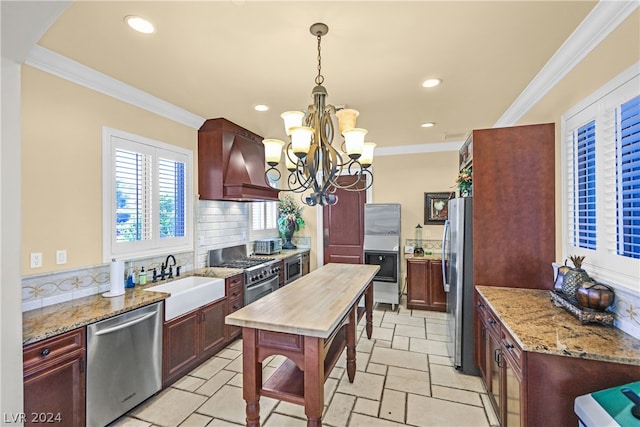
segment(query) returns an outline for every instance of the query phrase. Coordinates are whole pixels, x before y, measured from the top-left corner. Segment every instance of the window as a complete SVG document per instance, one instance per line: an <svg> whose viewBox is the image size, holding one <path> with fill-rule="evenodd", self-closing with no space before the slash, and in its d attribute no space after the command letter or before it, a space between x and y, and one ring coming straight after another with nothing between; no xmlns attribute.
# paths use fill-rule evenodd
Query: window
<svg viewBox="0 0 640 427"><path fill-rule="evenodd" d="M192 175L192 155L191 151L116 130L103 128L103 258L105 262L113 258L127 258L156 255L186 250L193 250L191 220L192 193L191 189Z"/></svg>
<svg viewBox="0 0 640 427"><path fill-rule="evenodd" d="M277 222L278 208L278 202L255 202L251 203L251 239L254 240L259 238L276 237L279 235Z"/></svg>
<svg viewBox="0 0 640 427"><path fill-rule="evenodd" d="M637 290L637 284L640 279L640 79L636 66L625 72L563 116L563 179L564 229L563 258L573 254L585 256L584 266L596 279Z"/></svg>

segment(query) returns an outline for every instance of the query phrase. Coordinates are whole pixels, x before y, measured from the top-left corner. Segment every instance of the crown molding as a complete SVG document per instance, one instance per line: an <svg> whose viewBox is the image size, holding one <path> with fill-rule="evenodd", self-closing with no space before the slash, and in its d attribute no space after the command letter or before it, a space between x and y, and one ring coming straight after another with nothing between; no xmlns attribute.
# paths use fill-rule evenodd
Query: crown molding
<svg viewBox="0 0 640 427"><path fill-rule="evenodd" d="M374 153L375 156L384 156L395 155L416 154L450 151L458 151L464 142L465 141L455 141L453 142L428 143L422 144L407 145L388 147L376 147Z"/></svg>
<svg viewBox="0 0 640 427"><path fill-rule="evenodd" d="M612 32L632 13L639 7L640 3L636 1L599 1L589 14L550 59L513 103L493 126L496 127L513 126L521 118L560 81L599 44Z"/></svg>
<svg viewBox="0 0 640 427"><path fill-rule="evenodd" d="M198 129L204 123L205 119L190 112L111 77L38 45L34 45L27 55L25 64L64 79L125 102L193 128Z"/></svg>

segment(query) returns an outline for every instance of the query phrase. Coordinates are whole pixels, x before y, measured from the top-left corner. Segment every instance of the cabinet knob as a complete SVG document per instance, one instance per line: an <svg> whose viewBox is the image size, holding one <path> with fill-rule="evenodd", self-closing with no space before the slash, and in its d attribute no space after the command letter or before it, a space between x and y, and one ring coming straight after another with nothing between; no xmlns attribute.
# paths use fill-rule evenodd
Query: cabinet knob
<svg viewBox="0 0 640 427"><path fill-rule="evenodd" d="M485 307L483 303L479 302L478 301L477 306L483 308Z"/></svg>
<svg viewBox="0 0 640 427"><path fill-rule="evenodd" d="M41 355L46 357L47 356L50 354L50 349L48 348L46 348L42 350Z"/></svg>
<svg viewBox="0 0 640 427"><path fill-rule="evenodd" d="M236 305L235 304L232 308L235 310L239 310L237 309L242 308L240 306Z"/></svg>
<svg viewBox="0 0 640 427"><path fill-rule="evenodd" d="M496 321L493 319L491 318L487 321L491 324L496 324Z"/></svg>
<svg viewBox="0 0 640 427"><path fill-rule="evenodd" d="M505 343L505 348L509 349L513 349L514 347L513 345L509 343Z"/></svg>

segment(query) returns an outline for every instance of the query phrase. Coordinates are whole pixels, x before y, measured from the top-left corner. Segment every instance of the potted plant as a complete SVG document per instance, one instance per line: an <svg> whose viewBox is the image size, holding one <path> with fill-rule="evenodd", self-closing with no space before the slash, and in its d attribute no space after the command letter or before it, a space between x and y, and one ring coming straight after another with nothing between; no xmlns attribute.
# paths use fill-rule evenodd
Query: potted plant
<svg viewBox="0 0 640 427"><path fill-rule="evenodd" d="M279 209L278 226L280 234L285 240L283 247L283 249L294 249L297 247L291 243L291 239L295 231L299 230L305 226L305 222L302 216L302 206L299 206L292 196L287 195L279 201Z"/></svg>
<svg viewBox="0 0 640 427"><path fill-rule="evenodd" d="M460 171L456 180L456 184L457 184L460 196L463 197L471 196L472 192L472 173L471 168L466 168Z"/></svg>

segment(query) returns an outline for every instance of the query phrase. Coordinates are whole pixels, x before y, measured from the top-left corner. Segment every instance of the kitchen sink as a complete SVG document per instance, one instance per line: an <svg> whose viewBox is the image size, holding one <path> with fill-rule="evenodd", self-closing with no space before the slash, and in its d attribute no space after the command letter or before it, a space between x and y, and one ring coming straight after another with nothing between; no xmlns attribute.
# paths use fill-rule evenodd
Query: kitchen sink
<svg viewBox="0 0 640 427"><path fill-rule="evenodd" d="M189 276L144 289L149 291L169 293L170 295L165 301L165 322L193 310L217 300L225 296L225 279L194 276Z"/></svg>

